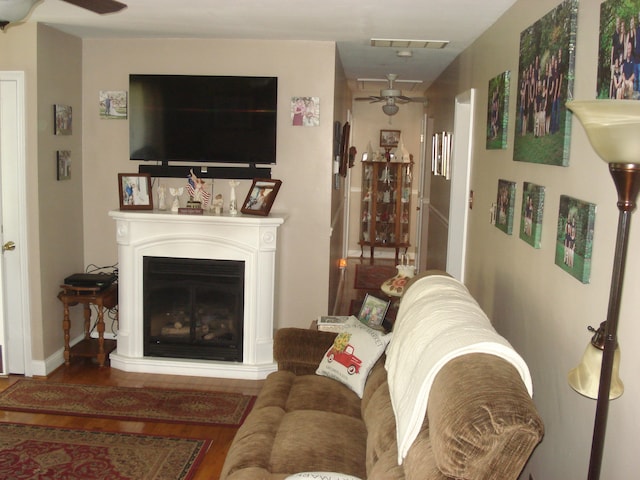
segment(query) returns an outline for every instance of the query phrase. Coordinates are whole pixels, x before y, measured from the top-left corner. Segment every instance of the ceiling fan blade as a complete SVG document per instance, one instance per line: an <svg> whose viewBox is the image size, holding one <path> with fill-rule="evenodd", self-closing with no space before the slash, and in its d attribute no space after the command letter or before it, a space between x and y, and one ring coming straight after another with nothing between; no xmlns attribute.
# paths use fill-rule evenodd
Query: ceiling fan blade
<svg viewBox="0 0 640 480"><path fill-rule="evenodd" d="M119 2L115 0L62 0L68 3L89 10L98 14L103 14L114 13L119 11L127 7L127 5L123 3Z"/></svg>
<svg viewBox="0 0 640 480"><path fill-rule="evenodd" d="M370 101L371 103L375 103L385 100L381 97L374 96L371 96L367 97L356 97L355 100L358 101Z"/></svg>

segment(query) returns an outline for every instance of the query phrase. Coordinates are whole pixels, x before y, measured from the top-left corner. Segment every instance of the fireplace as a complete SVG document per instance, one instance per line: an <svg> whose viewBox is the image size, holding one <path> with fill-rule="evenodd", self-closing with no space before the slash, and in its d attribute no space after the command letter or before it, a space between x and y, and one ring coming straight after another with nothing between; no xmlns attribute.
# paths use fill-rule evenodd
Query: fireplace
<svg viewBox="0 0 640 480"><path fill-rule="evenodd" d="M157 211L118 211L108 212L116 222L119 270L119 329L116 336L117 348L110 356L111 368L133 372L245 379L263 379L277 368L273 358L273 343L277 240L278 229L284 222L284 216L271 214L267 217L244 215L186 215ZM172 259L189 264L189 271L233 265L234 272L223 281L204 281L214 285L215 289L193 286L193 279L186 279L178 284L188 283L190 288L182 289L178 286L167 286L162 283L172 276ZM165 317L147 331L156 345L145 345L145 264L147 258L162 259L161 285L151 301L147 298L146 309L156 317ZM180 310L173 309L181 300L165 300L164 294L179 288L182 296L207 297L195 310L183 311L184 317L180 320ZM236 311L238 321L232 334L227 324L217 332L217 340L211 340L210 330L228 310L235 310L238 303L243 303ZM182 343L204 347L201 354L182 353ZM228 288L230 284L242 288L232 294ZM160 352L155 349L159 341L166 348ZM189 330L188 339L178 334ZM224 297L228 303L218 303Z"/></svg>
<svg viewBox="0 0 640 480"><path fill-rule="evenodd" d="M143 261L144 325L144 355L149 356L233 361L242 361L244 289L244 262L228 260L188 259L144 256Z"/></svg>

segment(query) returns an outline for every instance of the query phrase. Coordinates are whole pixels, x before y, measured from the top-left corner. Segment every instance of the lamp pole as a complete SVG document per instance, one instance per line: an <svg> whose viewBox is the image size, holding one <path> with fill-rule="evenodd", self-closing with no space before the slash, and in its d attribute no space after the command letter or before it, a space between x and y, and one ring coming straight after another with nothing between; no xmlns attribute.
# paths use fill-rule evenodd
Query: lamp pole
<svg viewBox="0 0 640 480"><path fill-rule="evenodd" d="M607 317L604 338L604 345L594 427L588 476L588 480L598 480L600 475L603 453L609 405L609 397L614 359L614 355L617 344L617 333L623 281L626 261L631 214L636 209L636 201L640 187L640 164L610 163L609 169L617 190L619 215L616 243Z"/></svg>

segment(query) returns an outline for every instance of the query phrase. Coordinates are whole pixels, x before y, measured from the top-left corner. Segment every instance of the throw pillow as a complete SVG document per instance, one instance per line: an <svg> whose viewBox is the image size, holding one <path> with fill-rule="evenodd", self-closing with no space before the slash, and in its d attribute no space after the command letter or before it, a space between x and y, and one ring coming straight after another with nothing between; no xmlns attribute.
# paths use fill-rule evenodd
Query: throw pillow
<svg viewBox="0 0 640 480"><path fill-rule="evenodd" d="M285 478L285 480L304 479L329 480L362 480L357 477L345 474L332 472L302 472L289 476Z"/></svg>
<svg viewBox="0 0 640 480"><path fill-rule="evenodd" d="M380 358L391 338L391 333L387 334L369 327L352 316L345 322L344 330L336 337L334 342L324 356L315 374L328 377L339 381L351 389L361 398L363 394L366 381L370 371L376 362Z"/></svg>

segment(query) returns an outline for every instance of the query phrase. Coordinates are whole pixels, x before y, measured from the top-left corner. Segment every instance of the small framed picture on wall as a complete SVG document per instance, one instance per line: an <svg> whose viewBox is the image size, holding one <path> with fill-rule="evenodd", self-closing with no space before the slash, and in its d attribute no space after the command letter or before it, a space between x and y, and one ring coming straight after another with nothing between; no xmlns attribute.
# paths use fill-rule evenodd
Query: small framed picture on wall
<svg viewBox="0 0 640 480"><path fill-rule="evenodd" d="M72 107L68 105L63 105L56 104L54 107L54 135L72 135Z"/></svg>
<svg viewBox="0 0 640 480"><path fill-rule="evenodd" d="M71 177L71 152L68 150L58 150L57 153L57 180L69 180Z"/></svg>

